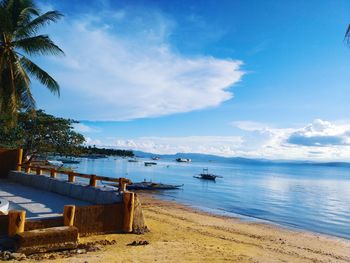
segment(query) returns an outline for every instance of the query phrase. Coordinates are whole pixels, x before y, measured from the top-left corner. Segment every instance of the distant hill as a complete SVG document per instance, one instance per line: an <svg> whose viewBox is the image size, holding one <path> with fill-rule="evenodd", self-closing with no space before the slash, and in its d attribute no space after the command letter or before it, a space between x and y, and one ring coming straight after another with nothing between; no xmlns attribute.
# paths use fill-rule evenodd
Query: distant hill
<svg viewBox="0 0 350 263"><path fill-rule="evenodd" d="M350 167L350 163L346 162L317 162L311 161L289 160L280 160L258 159L239 157L225 157L213 155L194 153L187 153L165 154L165 155L150 153L139 151L133 151L135 156L143 158L151 158L158 155L162 159L166 159L173 160L177 158L190 158L194 162L210 162L233 163L241 164L272 165L313 165L317 166L344 167Z"/></svg>

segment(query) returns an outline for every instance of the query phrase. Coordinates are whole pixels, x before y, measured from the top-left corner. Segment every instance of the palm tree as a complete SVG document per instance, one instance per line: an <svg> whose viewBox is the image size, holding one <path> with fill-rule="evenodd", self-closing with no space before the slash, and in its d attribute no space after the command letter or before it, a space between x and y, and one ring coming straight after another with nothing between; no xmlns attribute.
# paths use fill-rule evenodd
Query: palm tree
<svg viewBox="0 0 350 263"><path fill-rule="evenodd" d="M59 85L51 76L27 57L33 55L45 55L52 54L54 55L63 54L63 51L46 35L37 34L38 30L44 26L61 18L62 14L56 11L51 11L41 14L32 0L2 0L0 3L0 114L2 117L7 116L10 123L15 124L19 110L31 110L35 108L35 102L30 87L31 82L30 77L34 77L54 94L59 95Z"/></svg>

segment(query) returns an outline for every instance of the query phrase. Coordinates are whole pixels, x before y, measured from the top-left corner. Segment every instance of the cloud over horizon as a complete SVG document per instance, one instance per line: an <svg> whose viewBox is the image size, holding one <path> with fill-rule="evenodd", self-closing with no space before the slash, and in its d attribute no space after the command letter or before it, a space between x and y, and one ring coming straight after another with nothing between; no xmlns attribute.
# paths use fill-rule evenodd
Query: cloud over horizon
<svg viewBox="0 0 350 263"><path fill-rule="evenodd" d="M320 146L318 147L327 146L341 146L350 145L350 131L349 127L337 126L327 121L324 121L320 119L316 119L314 122L308 125L304 128L296 131L291 134L287 140L288 143L297 145L308 146Z"/></svg>
<svg viewBox="0 0 350 263"><path fill-rule="evenodd" d="M169 137L165 136L137 137L128 139L116 138L116 137L105 140L96 140L90 138L90 132L87 144L95 144L101 146L137 150L159 154L194 153L210 154L227 157L233 157L235 156L253 158L281 159L296 160L333 160L350 161L350 124L346 123L332 123L324 120L316 119L311 123L299 128L280 128L272 127L268 124L246 121L233 122L232 125L242 131L238 134L233 132L231 136L187 136Z"/></svg>
<svg viewBox="0 0 350 263"><path fill-rule="evenodd" d="M189 153L204 153L225 156L234 154L241 144L243 140L238 136L187 136L185 137L143 137L126 140L119 139L115 141L115 147L126 149L135 149L147 152L162 154Z"/></svg>
<svg viewBox="0 0 350 263"><path fill-rule="evenodd" d="M229 90L233 85L240 81L244 73L241 69L242 62L230 59L220 59L210 56L201 56L191 57L179 54L167 39L176 23L157 10L142 11L126 9L115 12L104 10L94 14L86 14L78 18L68 16L60 23L52 27L53 38L65 52L66 57L50 58L46 66L61 85L61 96L59 105L43 101L39 101L45 109L58 115L83 120L101 120L116 121L150 117L155 117L198 110L217 106L233 97L233 93ZM79 107L75 104L79 100Z"/></svg>

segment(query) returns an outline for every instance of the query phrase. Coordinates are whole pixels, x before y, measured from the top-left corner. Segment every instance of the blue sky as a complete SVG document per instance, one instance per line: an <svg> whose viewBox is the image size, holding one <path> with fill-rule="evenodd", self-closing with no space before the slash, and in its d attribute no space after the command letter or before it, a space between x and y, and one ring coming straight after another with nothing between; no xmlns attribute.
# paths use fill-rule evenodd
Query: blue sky
<svg viewBox="0 0 350 263"><path fill-rule="evenodd" d="M347 26L350 22L350 1L342 1L145 1L122 1L102 0L94 1L40 1L42 10L57 9L66 15L62 21L45 29L64 50L67 56L52 58L37 58L37 62L48 70L61 84L61 98L54 97L34 82L34 91L38 106L55 115L73 118L82 122L75 128L85 135L89 144L135 149L159 153L192 152L208 153L226 156L239 156L280 159L350 160L350 103L350 50L343 44L343 37Z"/></svg>

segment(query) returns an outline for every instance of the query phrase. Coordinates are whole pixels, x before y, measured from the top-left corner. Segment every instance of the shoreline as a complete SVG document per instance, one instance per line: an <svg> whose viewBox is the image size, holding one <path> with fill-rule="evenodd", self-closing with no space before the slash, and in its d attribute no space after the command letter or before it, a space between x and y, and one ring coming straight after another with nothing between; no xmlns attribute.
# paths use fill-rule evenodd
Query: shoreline
<svg viewBox="0 0 350 263"><path fill-rule="evenodd" d="M290 226L260 218L256 217L229 212L223 210L222 214L216 213L219 210L197 206L180 202L175 200L170 200L156 194L149 192L144 192L140 191L136 192L141 198L143 200L152 200L151 203L154 203L156 200L160 202L170 203L174 206L177 206L182 209L187 211L199 214L203 214L205 216L214 217L224 219L229 219L234 220L239 222L237 223L243 223L261 225L268 227L269 226L274 227L278 229L283 229L289 231L308 234L311 235L327 237L328 238L338 240L338 239L346 242L350 242L350 239L339 236L329 234L305 229L295 226Z"/></svg>
<svg viewBox="0 0 350 263"><path fill-rule="evenodd" d="M261 224L269 226L269 225L274 227L301 233L308 233L312 235L319 235L324 236L330 238L339 239L345 241L350 242L350 239L344 237L316 231L301 228L301 227L283 224L278 222L270 221L267 219L246 215L242 215L237 213L232 212L228 212L224 210L213 209L184 203L174 200L170 200L156 194L148 192L140 192L142 191L136 193L142 196L146 196L149 198L155 199L166 202L170 202L177 205L182 206L190 211L201 213L209 216L237 220L243 223L248 223ZM219 212L222 211L222 213Z"/></svg>
<svg viewBox="0 0 350 263"><path fill-rule="evenodd" d="M111 246L104 246L99 251L63 256L58 253L49 253L41 256L40 260L44 262L96 262L236 262L350 262L350 241L335 237L304 231L296 231L266 223L246 222L240 219L211 214L194 208L171 201L159 199L150 193L137 193L142 205L146 223L151 231L142 235L130 234L115 234L84 237L80 239L80 244L116 240L115 244ZM132 242L147 241L147 245L129 246Z"/></svg>

